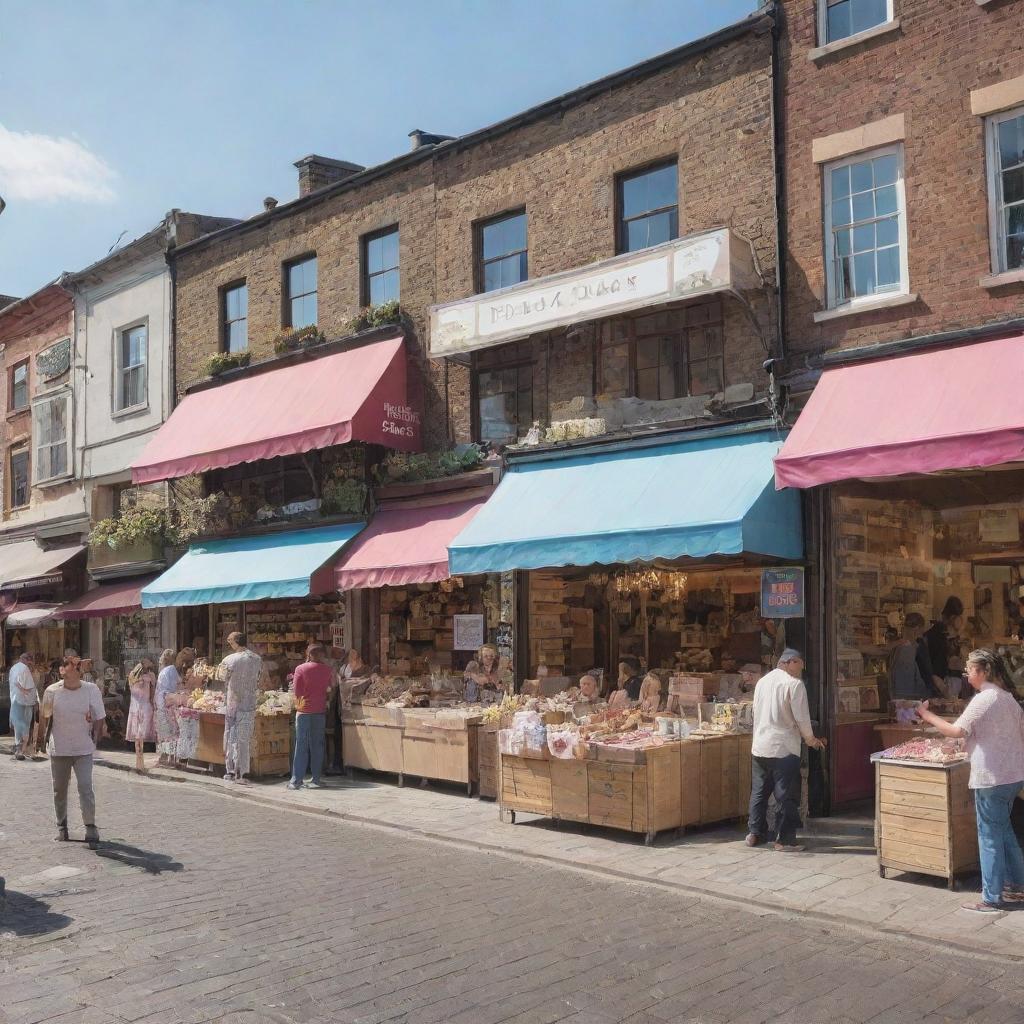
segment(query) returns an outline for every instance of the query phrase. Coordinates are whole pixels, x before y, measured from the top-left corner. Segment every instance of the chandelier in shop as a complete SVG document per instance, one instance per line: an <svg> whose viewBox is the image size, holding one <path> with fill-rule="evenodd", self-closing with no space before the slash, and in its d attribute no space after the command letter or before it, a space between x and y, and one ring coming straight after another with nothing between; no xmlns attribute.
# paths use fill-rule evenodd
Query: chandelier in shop
<svg viewBox="0 0 1024 1024"><path fill-rule="evenodd" d="M663 570L637 565L625 569L615 575L614 580L616 592L621 595L629 595L645 592L657 591L669 599L680 599L685 596L688 577L686 573L668 570Z"/></svg>

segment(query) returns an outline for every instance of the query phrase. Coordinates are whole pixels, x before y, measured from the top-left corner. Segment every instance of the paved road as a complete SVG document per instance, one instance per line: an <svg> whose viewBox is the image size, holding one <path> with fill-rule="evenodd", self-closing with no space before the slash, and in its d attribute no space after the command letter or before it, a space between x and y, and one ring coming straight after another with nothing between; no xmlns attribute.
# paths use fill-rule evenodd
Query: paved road
<svg viewBox="0 0 1024 1024"><path fill-rule="evenodd" d="M148 782L118 773L96 773L105 847L93 854L83 844L54 844L48 802L48 766L0 760L0 872L7 877L7 910L0 918L0 1024L121 1024L197 1024L201 1022L335 1024L556 1024L666 1024L803 1024L1020 1023L1024 1018L1024 967L936 952L911 943L870 937L629 884L244 802L182 785Z"/></svg>

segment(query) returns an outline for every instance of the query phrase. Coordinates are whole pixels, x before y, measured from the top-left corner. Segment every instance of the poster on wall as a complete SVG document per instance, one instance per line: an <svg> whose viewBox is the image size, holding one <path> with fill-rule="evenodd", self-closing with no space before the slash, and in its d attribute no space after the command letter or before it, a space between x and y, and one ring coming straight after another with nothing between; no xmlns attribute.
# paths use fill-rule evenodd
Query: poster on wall
<svg viewBox="0 0 1024 1024"><path fill-rule="evenodd" d="M775 569L763 569L761 575L761 615L766 618L801 618L805 616L804 579L804 570L800 567Z"/></svg>
<svg viewBox="0 0 1024 1024"><path fill-rule="evenodd" d="M1017 508L1011 509L993 509L981 511L979 525L980 541L984 543L1017 543L1020 539L1020 523Z"/></svg>
<svg viewBox="0 0 1024 1024"><path fill-rule="evenodd" d="M457 651L476 651L482 646L485 640L484 629L484 616L480 614L463 614L454 616L454 640L453 649Z"/></svg>

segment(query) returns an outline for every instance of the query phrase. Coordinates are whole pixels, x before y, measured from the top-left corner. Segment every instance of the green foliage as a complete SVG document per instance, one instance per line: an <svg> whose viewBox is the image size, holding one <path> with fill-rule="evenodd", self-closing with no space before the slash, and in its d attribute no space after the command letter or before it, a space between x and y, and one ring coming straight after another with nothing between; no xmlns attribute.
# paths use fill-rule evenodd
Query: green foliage
<svg viewBox="0 0 1024 1024"><path fill-rule="evenodd" d="M89 543L96 545L104 545L116 550L139 542L162 541L165 535L168 520L166 508L137 508L123 511L117 516L104 519L96 523L89 535Z"/></svg>
<svg viewBox="0 0 1024 1024"><path fill-rule="evenodd" d="M370 306L360 310L358 314L348 322L348 331L354 334L371 328L400 323L402 319L402 313L400 305L397 299L374 306Z"/></svg>
<svg viewBox="0 0 1024 1024"><path fill-rule="evenodd" d="M412 454L397 452L390 453L375 471L378 482L382 484L427 481L456 475L478 468L483 459L483 451L478 445L468 444L447 451Z"/></svg>
<svg viewBox="0 0 1024 1024"><path fill-rule="evenodd" d="M204 361L201 368L206 376L214 377L233 369L248 366L251 359L251 353L247 351L233 353L217 353L211 356Z"/></svg>
<svg viewBox="0 0 1024 1024"><path fill-rule="evenodd" d="M215 493L205 497L178 497L169 511L165 535L168 542L177 545L185 545L200 537L214 532L214 527L223 520L225 510L226 498L222 493Z"/></svg>
<svg viewBox="0 0 1024 1024"><path fill-rule="evenodd" d="M309 348L322 343L326 340L324 335L316 325L308 325L297 330L287 327L274 341L274 350L276 354L280 355L302 349Z"/></svg>
<svg viewBox="0 0 1024 1024"><path fill-rule="evenodd" d="M365 510L368 496L368 486L361 481L338 474L325 482L322 489L321 502L321 515L360 514Z"/></svg>

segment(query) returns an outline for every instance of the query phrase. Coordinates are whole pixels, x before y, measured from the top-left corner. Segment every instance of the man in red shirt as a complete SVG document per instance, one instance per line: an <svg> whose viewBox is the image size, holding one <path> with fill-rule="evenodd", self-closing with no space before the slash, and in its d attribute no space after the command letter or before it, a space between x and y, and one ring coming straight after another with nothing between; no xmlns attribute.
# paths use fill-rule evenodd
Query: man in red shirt
<svg viewBox="0 0 1024 1024"><path fill-rule="evenodd" d="M312 777L308 788L317 789L324 788L321 779L325 746L325 729L327 700L334 678L333 671L327 660L326 648L320 644L312 644L307 649L307 660L295 670L292 688L300 709L296 715L296 739L291 779L287 787L293 791L303 788L307 767Z"/></svg>

